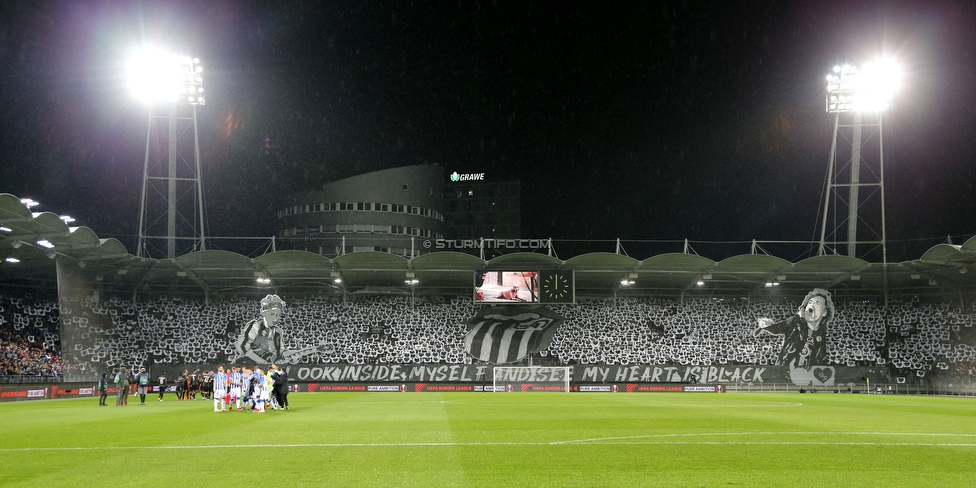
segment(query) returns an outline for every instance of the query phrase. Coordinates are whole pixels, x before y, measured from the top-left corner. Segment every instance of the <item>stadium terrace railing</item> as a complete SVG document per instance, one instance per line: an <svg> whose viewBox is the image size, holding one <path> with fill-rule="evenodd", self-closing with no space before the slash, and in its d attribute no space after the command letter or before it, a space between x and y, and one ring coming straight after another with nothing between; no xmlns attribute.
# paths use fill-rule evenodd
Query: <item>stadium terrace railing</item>
<svg viewBox="0 0 976 488"><path fill-rule="evenodd" d="M546 252L564 259L593 252L612 252L642 258L667 253L687 253L705 256L717 260L741 254L766 254L790 260L799 260L817 255L819 241L793 240L757 240L717 241L686 239L580 239L537 238L548 243L546 248L534 252ZM316 239L315 235L294 236L207 236L206 248L234 252L253 258L280 249L301 248L303 243ZM932 246L948 242L944 236L900 241L888 241L889 245L896 243L903 251L905 259L921 255ZM378 236L362 237L351 233L345 236L351 250L357 240L375 242ZM416 248L421 250L425 238L416 237ZM125 241L135 236L111 236ZM949 235L948 243L952 244L953 238ZM961 241L968 236L957 236ZM496 257L497 253L485 258ZM880 263L880 256L875 256Z"/></svg>
<svg viewBox="0 0 976 488"><path fill-rule="evenodd" d="M67 381L83 381L81 380L67 380L60 376L19 375L0 375L0 384L55 384Z"/></svg>

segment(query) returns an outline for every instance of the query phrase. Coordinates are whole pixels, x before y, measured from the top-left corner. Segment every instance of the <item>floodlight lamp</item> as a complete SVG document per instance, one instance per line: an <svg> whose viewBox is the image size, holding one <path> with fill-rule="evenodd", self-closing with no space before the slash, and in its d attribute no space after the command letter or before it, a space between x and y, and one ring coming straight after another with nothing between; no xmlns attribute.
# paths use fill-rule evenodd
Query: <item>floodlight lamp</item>
<svg viewBox="0 0 976 488"><path fill-rule="evenodd" d="M181 101L180 94L187 93L195 93L202 85L202 69L199 65L199 59L169 54L157 49L146 48L133 54L126 67L126 77L133 92L137 98L148 103L177 103ZM201 97L186 98L185 103L193 105L203 105L205 100Z"/></svg>
<svg viewBox="0 0 976 488"><path fill-rule="evenodd" d="M42 239L35 242L40 246L50 249L56 247L51 242L45 239Z"/></svg>
<svg viewBox="0 0 976 488"><path fill-rule="evenodd" d="M705 284L705 282L700 280L696 283L698 287L699 286L704 286Z"/></svg>
<svg viewBox="0 0 976 488"><path fill-rule="evenodd" d="M270 284L271 282L272 281L268 278L266 278L260 277L256 279L257 283L262 284Z"/></svg>
<svg viewBox="0 0 976 488"><path fill-rule="evenodd" d="M881 112L890 108L891 101L901 83L901 71L898 65L893 60L886 58L867 64L861 69L853 65L835 66L834 72L839 74L827 76L827 111L831 113L850 112Z"/></svg>
<svg viewBox="0 0 976 488"><path fill-rule="evenodd" d="M9 233L13 232L11 231L13 230L9 228L4 226L0 226L0 232Z"/></svg>
<svg viewBox="0 0 976 488"><path fill-rule="evenodd" d="M12 257L8 257L4 259L6 260L5 261L9 263L15 264L20 262L20 260L16 258Z"/></svg>
<svg viewBox="0 0 976 488"><path fill-rule="evenodd" d="M67 224L68 223L76 222L74 218L67 215L63 215L59 217L60 219L61 220Z"/></svg>
<svg viewBox="0 0 976 488"><path fill-rule="evenodd" d="M37 202L29 198L25 198L20 200L21 203L24 204L27 208L31 208L40 204Z"/></svg>

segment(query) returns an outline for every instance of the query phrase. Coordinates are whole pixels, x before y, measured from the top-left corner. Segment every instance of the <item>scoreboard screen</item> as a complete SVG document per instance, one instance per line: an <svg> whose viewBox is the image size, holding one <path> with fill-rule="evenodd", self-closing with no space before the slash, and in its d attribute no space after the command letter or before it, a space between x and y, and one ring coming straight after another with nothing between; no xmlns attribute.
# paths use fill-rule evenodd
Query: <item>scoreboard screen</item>
<svg viewBox="0 0 976 488"><path fill-rule="evenodd" d="M539 271L477 271L475 275L475 294L474 299L476 303L513 304L526 303L530 304L539 302L538 281Z"/></svg>
<svg viewBox="0 0 976 488"><path fill-rule="evenodd" d="M518 271L475 271L474 300L476 304L570 304L575 303L575 284L573 271L565 270L557 270L529 271L522 270Z"/></svg>

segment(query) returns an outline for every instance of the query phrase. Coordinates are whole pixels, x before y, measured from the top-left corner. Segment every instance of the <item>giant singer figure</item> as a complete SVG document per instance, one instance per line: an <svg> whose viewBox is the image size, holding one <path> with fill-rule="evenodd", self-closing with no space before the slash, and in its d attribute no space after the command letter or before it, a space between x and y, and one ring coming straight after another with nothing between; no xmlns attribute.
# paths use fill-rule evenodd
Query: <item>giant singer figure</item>
<svg viewBox="0 0 976 488"><path fill-rule="evenodd" d="M784 336L784 342L777 359L777 365L788 366L792 369L798 368L807 369L814 365L827 365L826 334L826 326L834 318L835 310L829 291L817 288L807 294L796 313L784 320L777 322L765 317L758 318L758 328L755 333L763 332Z"/></svg>

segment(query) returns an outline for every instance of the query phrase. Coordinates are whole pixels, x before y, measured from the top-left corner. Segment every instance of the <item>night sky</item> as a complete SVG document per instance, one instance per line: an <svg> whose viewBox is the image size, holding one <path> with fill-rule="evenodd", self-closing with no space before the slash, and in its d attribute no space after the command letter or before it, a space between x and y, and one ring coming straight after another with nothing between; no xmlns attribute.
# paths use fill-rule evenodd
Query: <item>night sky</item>
<svg viewBox="0 0 976 488"><path fill-rule="evenodd" d="M591 240L691 239L696 241L811 240L819 237L818 215L830 146L832 117L824 112L824 77L836 63L867 61L884 54L896 57L905 68L904 86L885 121L886 188L890 261L912 259L950 235L958 245L976 231L976 2L528 2L288 1L242 2L211 0L201 2L46 1L0 3L0 191L41 201L39 209L71 214L102 237L117 237L132 250L136 239L147 109L131 99L119 74L125 54L143 39L200 57L206 69L207 105L200 110L201 142L210 236L272 235L273 214L286 194L359 173L413 164L440 164L449 172L485 172L488 178L522 180L522 237Z"/></svg>

